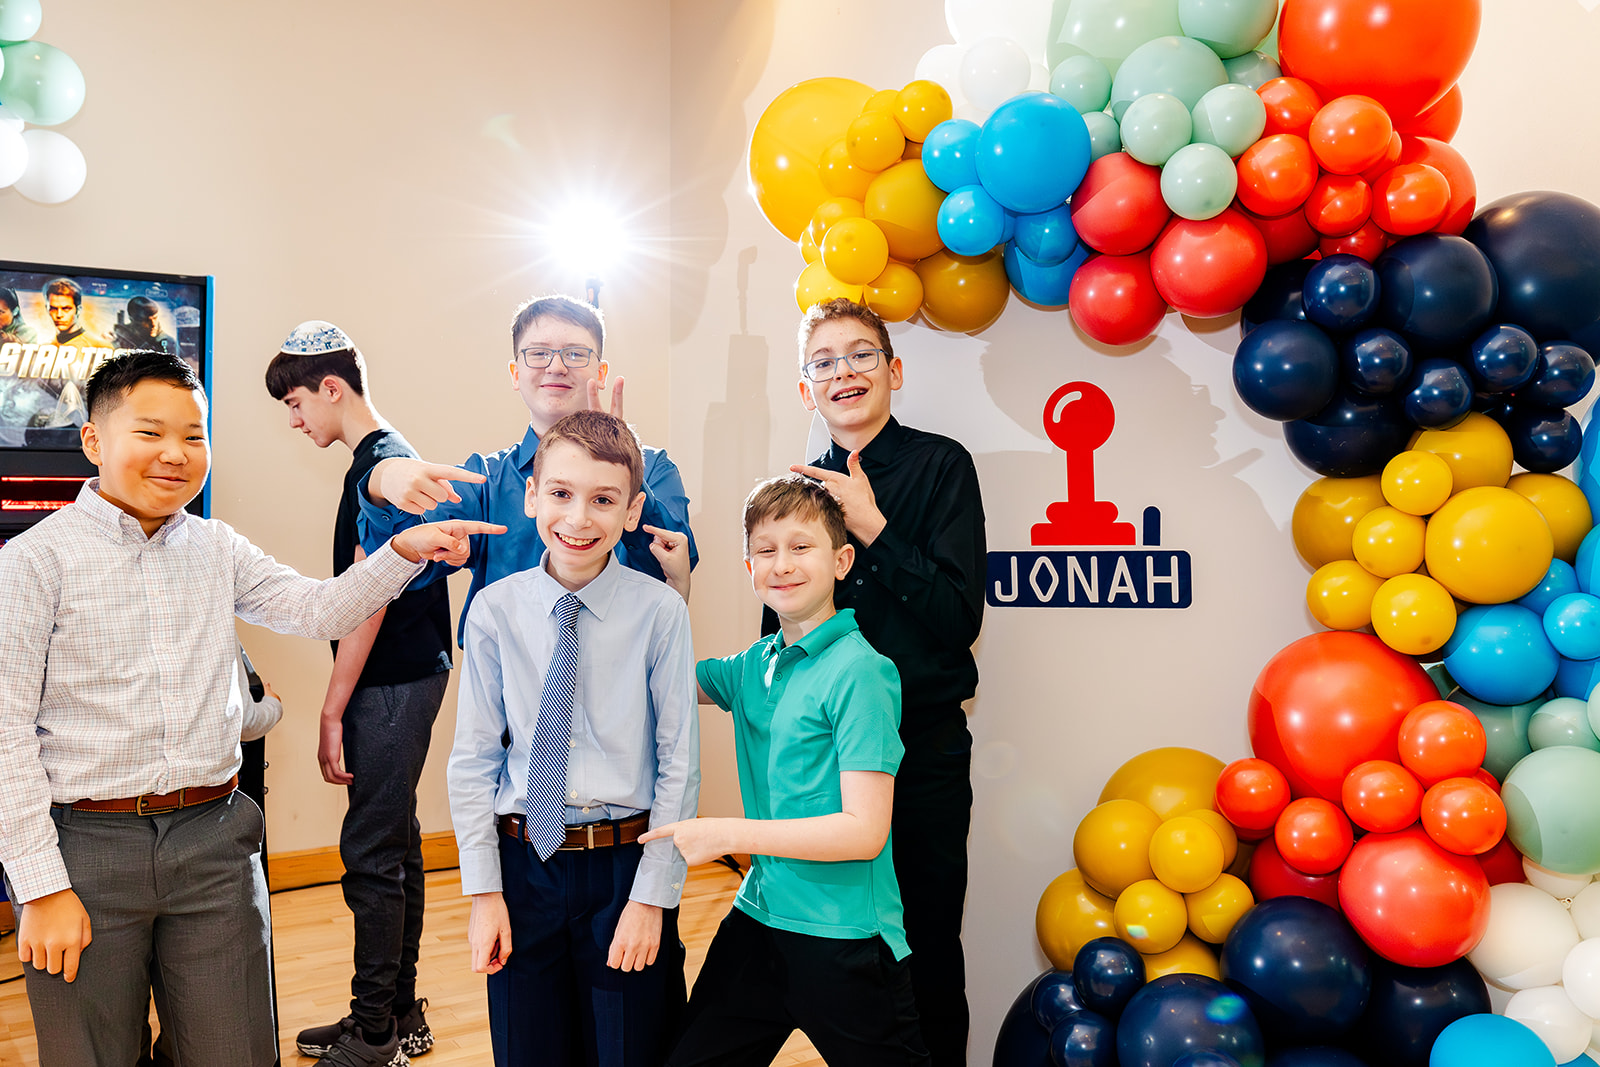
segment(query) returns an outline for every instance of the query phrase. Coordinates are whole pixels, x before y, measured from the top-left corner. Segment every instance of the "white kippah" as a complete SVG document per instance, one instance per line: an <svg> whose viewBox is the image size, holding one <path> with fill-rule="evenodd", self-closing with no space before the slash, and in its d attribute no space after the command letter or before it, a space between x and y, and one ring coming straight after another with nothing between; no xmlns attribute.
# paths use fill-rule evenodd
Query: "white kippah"
<svg viewBox="0 0 1600 1067"><path fill-rule="evenodd" d="M355 348L353 341L338 326L323 320L309 320L296 326L280 348L282 352L293 355L313 355Z"/></svg>

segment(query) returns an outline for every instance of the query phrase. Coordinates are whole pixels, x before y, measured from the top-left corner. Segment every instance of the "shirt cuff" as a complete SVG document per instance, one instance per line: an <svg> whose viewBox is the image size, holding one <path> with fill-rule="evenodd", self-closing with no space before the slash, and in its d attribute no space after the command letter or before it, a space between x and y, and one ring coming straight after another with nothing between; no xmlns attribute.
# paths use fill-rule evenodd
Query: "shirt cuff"
<svg viewBox="0 0 1600 1067"><path fill-rule="evenodd" d="M460 875L463 895L474 895L482 893L501 892L503 886L498 844L483 848L475 848L459 853Z"/></svg>
<svg viewBox="0 0 1600 1067"><path fill-rule="evenodd" d="M58 848L52 848L47 851L8 860L5 867L5 874L15 894L15 901L19 904L25 904L38 898L71 888L71 881Z"/></svg>
<svg viewBox="0 0 1600 1067"><path fill-rule="evenodd" d="M394 586L397 594L413 579L425 569L427 562L420 560L415 563L409 562L392 547L392 538L367 557L374 573L380 581Z"/></svg>
<svg viewBox="0 0 1600 1067"><path fill-rule="evenodd" d="M679 905L687 872L687 865L670 841L658 841L645 846L645 853L640 860L630 894L630 900L665 908L674 908ZM666 846L667 858L651 854L657 844Z"/></svg>

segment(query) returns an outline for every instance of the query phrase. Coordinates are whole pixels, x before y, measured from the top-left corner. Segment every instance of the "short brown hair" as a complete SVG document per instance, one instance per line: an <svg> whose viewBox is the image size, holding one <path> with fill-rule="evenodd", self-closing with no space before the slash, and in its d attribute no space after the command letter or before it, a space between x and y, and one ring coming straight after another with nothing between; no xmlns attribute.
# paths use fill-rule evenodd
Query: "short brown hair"
<svg viewBox="0 0 1600 1067"><path fill-rule="evenodd" d="M274 400L281 401L298 386L312 392L317 392L323 379L329 376L337 377L344 381L355 394L364 396L366 387L366 364L358 348L346 348L317 354L295 354L279 351L270 362L264 375L267 389Z"/></svg>
<svg viewBox="0 0 1600 1067"><path fill-rule="evenodd" d="M825 322L840 319L854 320L874 331L886 359L892 360L894 355L888 331L882 318L870 309L843 297L839 297L812 305L806 312L798 329L798 350L800 362L804 364L809 340L816 328Z"/></svg>
<svg viewBox="0 0 1600 1067"><path fill-rule="evenodd" d="M798 474L791 474L770 479L759 484L747 497L743 515L745 556L749 555L750 538L755 527L761 523L796 516L803 521L819 521L826 530L834 550L841 548L847 543L847 532L843 510L840 505L819 482Z"/></svg>
<svg viewBox="0 0 1600 1067"><path fill-rule="evenodd" d="M518 307L511 326L513 360L517 357L516 348L519 337L535 320L542 318L556 319L586 330L594 336L597 344L596 355L603 355L605 338L604 317L599 308L566 294L550 294L529 299Z"/></svg>
<svg viewBox="0 0 1600 1067"><path fill-rule="evenodd" d="M629 474L630 499L641 491L643 483L643 456L637 436L625 421L603 412L584 410L558 420L541 438L533 462L532 478L537 483L545 454L558 443L569 442L582 448L593 460L621 465Z"/></svg>

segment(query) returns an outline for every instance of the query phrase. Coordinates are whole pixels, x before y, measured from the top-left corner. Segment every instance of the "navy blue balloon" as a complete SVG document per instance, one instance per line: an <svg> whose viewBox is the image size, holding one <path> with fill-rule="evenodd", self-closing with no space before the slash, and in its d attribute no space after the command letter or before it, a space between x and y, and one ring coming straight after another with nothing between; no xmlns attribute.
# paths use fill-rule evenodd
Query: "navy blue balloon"
<svg viewBox="0 0 1600 1067"><path fill-rule="evenodd" d="M1492 1011L1486 984L1465 957L1435 968L1412 968L1394 964L1374 954L1371 990L1366 1010L1352 1032L1350 1046L1391 1067L1427 1067L1432 1044L1447 1025L1462 1017Z"/></svg>
<svg viewBox="0 0 1600 1067"><path fill-rule="evenodd" d="M1531 335L1520 327L1500 323L1487 329L1472 341L1467 366L1475 387L1480 392L1505 393L1519 388L1531 380L1538 368L1539 348Z"/></svg>
<svg viewBox="0 0 1600 1067"><path fill-rule="evenodd" d="M1168 974L1150 981L1130 1000L1118 1024L1117 1046L1120 1067L1170 1067L1182 1056L1203 1051L1220 1052L1232 1057L1240 1067L1264 1067L1264 1046L1259 1026L1242 998L1219 981L1196 974Z"/></svg>
<svg viewBox="0 0 1600 1067"><path fill-rule="evenodd" d="M1369 263L1354 254L1338 253L1326 257L1316 263L1307 274L1303 289L1303 301L1307 319L1327 329L1341 331L1356 329L1367 323L1377 311L1379 300L1379 281L1377 273Z"/></svg>
<svg viewBox="0 0 1600 1067"><path fill-rule="evenodd" d="M1481 250L1463 238L1439 234L1423 234L1403 239L1384 252L1375 263L1380 289L1377 323L1398 331L1417 347L1438 353L1465 342L1483 330L1493 319L1499 289L1495 273Z"/></svg>
<svg viewBox="0 0 1600 1067"><path fill-rule="evenodd" d="M1514 399L1503 394L1476 393L1473 398L1472 410L1485 414L1504 427L1516 409L1516 403Z"/></svg>
<svg viewBox="0 0 1600 1067"><path fill-rule="evenodd" d="M1035 1017L1033 1002L1036 989L1045 979L1060 972L1046 972L1033 980L1016 997L1003 1019L996 1037L992 1067L1051 1067L1049 1047L1049 1031L1041 1027Z"/></svg>
<svg viewBox="0 0 1600 1067"><path fill-rule="evenodd" d="M1530 382L1517 391L1517 398L1536 405L1551 407L1567 407L1577 403L1585 397L1593 386L1595 378L1595 363L1591 355L1581 347L1567 342L1547 342L1539 346L1538 365Z"/></svg>
<svg viewBox="0 0 1600 1067"><path fill-rule="evenodd" d="M1113 1019L1118 1017L1129 999L1144 985L1146 972L1143 958L1132 945L1120 938L1107 936L1093 939L1080 948L1074 959L1073 969L1074 983L1080 998L1089 1009Z"/></svg>
<svg viewBox="0 0 1600 1067"><path fill-rule="evenodd" d="M1255 293L1245 304L1241 312L1241 335L1247 334L1264 322L1281 319L1307 320L1303 304L1303 288L1305 280L1314 263L1306 260L1295 260L1268 268L1263 281Z"/></svg>
<svg viewBox="0 0 1600 1067"><path fill-rule="evenodd" d="M1367 1061L1348 1051L1338 1048L1320 1046L1286 1049L1277 1052L1268 1058L1266 1067L1368 1067Z"/></svg>
<svg viewBox="0 0 1600 1067"><path fill-rule="evenodd" d="M1092 1011L1081 1011L1059 1022L1051 1033L1049 1044L1051 1060L1056 1067L1117 1067L1117 1027L1109 1018Z"/></svg>
<svg viewBox="0 0 1600 1067"><path fill-rule="evenodd" d="M1044 1031L1049 1032L1064 1018L1072 1014L1086 1009L1087 1005L1077 993L1072 972L1066 971L1050 971L1040 976L1032 987L1031 1009L1036 1022Z"/></svg>
<svg viewBox="0 0 1600 1067"><path fill-rule="evenodd" d="M1018 251L1042 267L1055 266L1065 261L1079 246L1079 238L1071 219L1070 209L1064 204L1043 212L1009 216L1013 221L1013 233L1010 239L1015 241Z"/></svg>
<svg viewBox="0 0 1600 1067"><path fill-rule="evenodd" d="M1600 314L1600 209L1580 198L1562 193L1539 191L1507 196L1483 208L1465 229L1462 236L1483 250L1500 280L1497 319L1522 326L1540 340L1573 338L1595 324Z"/></svg>
<svg viewBox="0 0 1600 1067"><path fill-rule="evenodd" d="M1357 1022L1367 1004L1371 979L1368 949L1339 911L1306 897L1284 896L1260 902L1236 923L1223 945L1221 968L1226 984L1243 995L1268 1039L1278 1043L1321 1043L1338 1039Z"/></svg>
<svg viewBox="0 0 1600 1067"><path fill-rule="evenodd" d="M1238 1061L1224 1053L1206 1050L1184 1055L1173 1062L1172 1067L1239 1067Z"/></svg>
<svg viewBox="0 0 1600 1067"><path fill-rule="evenodd" d="M1239 397L1251 410L1271 420L1286 421L1308 417L1323 409L1332 400L1339 383L1339 357L1337 348L1322 330L1308 322L1280 319L1264 323L1240 340L1233 363L1233 381Z"/></svg>
<svg viewBox="0 0 1600 1067"><path fill-rule="evenodd" d="M940 123L933 128L923 145L921 158L925 174L934 185L948 193L964 186L978 183L976 156L981 128L974 122L964 119L952 119Z"/></svg>
<svg viewBox="0 0 1600 1067"><path fill-rule="evenodd" d="M1405 413L1404 406L1392 397L1368 397L1350 390L1340 392L1328 406L1314 416L1284 423L1285 438L1291 452L1300 462L1321 475L1331 477L1357 477L1380 472L1388 461L1407 447L1413 428Z"/></svg>
<svg viewBox="0 0 1600 1067"><path fill-rule="evenodd" d="M1045 307L1059 307L1067 304L1073 277L1078 269L1093 252L1087 245L1079 244L1064 261L1051 265L1040 264L1020 251L1018 243L1014 241L1005 246L1003 260L1009 282L1020 295L1031 303Z"/></svg>
<svg viewBox="0 0 1600 1067"><path fill-rule="evenodd" d="M1458 363L1447 359L1435 357L1419 361L1404 395L1404 407L1407 418L1416 426L1423 429L1443 429L1460 422L1472 409L1474 393L1469 372Z"/></svg>
<svg viewBox="0 0 1600 1067"><path fill-rule="evenodd" d="M1411 376L1413 361L1409 346L1399 334L1387 329L1374 327L1360 330L1341 341L1339 350L1344 383L1363 393L1373 396L1388 395L1401 387Z"/></svg>
<svg viewBox="0 0 1600 1067"><path fill-rule="evenodd" d="M1563 409L1543 408L1516 404L1503 425L1511 440L1514 460L1528 471L1539 473L1553 473L1562 469L1577 459L1582 447L1582 429L1577 419Z"/></svg>

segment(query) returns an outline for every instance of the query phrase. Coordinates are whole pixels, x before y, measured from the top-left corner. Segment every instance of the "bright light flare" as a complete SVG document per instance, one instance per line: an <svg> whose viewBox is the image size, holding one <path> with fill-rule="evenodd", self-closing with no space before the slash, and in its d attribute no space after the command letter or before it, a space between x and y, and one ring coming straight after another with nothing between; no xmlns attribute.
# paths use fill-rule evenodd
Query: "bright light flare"
<svg viewBox="0 0 1600 1067"><path fill-rule="evenodd" d="M593 200L574 200L554 213L546 229L545 239L549 253L566 268L586 276L601 276L619 263L630 250L631 240L620 216L614 208Z"/></svg>

